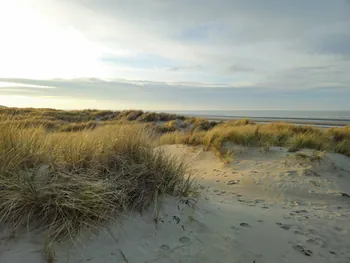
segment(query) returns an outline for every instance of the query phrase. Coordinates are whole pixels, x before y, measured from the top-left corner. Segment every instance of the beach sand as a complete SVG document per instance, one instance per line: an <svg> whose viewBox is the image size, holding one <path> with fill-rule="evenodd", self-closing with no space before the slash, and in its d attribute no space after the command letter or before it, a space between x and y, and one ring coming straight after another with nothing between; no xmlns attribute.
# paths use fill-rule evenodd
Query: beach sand
<svg viewBox="0 0 350 263"><path fill-rule="evenodd" d="M273 263L289 262L346 263L350 261L350 158L337 154L326 154L321 161L310 161L304 156L312 156L312 151L306 150L302 151L303 155L297 157L295 153L289 153L285 148L271 147L266 151L260 148L227 145L233 152L233 161L226 165L210 151L205 151L200 147L194 148L181 145L161 146L168 152L184 160L189 166L191 172L197 179L199 196L179 199L166 196L160 197L156 204L140 215L135 213L126 215L96 230L82 232L78 240L62 242L54 245L52 253L43 253L45 236L35 231L15 233L2 228L0 239L0 263L24 262L29 263L52 262L67 263L87 262L94 263L110 262L147 263L155 262L166 263L174 262Z"/></svg>

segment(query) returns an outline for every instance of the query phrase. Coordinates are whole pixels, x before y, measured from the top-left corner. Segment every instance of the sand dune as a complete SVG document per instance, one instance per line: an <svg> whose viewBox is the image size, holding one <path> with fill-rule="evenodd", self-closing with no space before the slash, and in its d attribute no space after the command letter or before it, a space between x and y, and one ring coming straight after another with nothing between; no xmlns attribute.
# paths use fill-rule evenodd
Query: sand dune
<svg viewBox="0 0 350 263"><path fill-rule="evenodd" d="M259 148L251 148L228 145L234 153L233 161L226 165L210 151L178 145L163 146L167 151L184 160L190 167L192 174L196 176L200 192L199 197L178 199L167 197L161 197L160 206L153 207L141 215L131 214L119 219L112 224L104 226L98 231L88 231L80 236L79 240L73 243L68 241L54 246L55 262L63 263L68 262L112 262L147 263L198 262L205 263L214 262L235 263L326 262L345 263L350 262L350 158L336 154L327 154L320 160L311 161L306 156L312 156L312 151L303 150L302 154L290 153L284 148L272 147L267 152ZM0 243L0 263L27 262L31 263L50 262L43 252L43 235L34 232L14 233L4 229ZM156 224L154 219L159 210Z"/></svg>

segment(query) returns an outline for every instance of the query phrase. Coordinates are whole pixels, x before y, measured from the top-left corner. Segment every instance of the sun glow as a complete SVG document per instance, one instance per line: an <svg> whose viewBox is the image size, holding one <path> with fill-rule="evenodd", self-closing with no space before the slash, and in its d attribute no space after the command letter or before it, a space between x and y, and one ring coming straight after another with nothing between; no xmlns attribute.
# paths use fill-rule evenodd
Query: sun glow
<svg viewBox="0 0 350 263"><path fill-rule="evenodd" d="M0 54L0 77L8 78L21 76L23 78L74 78L86 76L93 76L104 77L111 73L100 61L100 57L109 50L99 44L93 43L86 39L84 35L70 26L56 24L45 17L36 9L29 5L29 1L2 1L0 4L0 30L2 35L1 39Z"/></svg>

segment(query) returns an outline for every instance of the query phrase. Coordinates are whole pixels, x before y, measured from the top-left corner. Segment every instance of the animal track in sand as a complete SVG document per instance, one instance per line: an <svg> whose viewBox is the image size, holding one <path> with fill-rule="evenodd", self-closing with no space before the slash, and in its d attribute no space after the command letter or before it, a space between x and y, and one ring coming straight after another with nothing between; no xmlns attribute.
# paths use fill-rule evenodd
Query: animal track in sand
<svg viewBox="0 0 350 263"><path fill-rule="evenodd" d="M304 254L306 256L312 256L313 252L311 250L307 249L306 250L303 246L299 245L293 245L293 248L294 250Z"/></svg>

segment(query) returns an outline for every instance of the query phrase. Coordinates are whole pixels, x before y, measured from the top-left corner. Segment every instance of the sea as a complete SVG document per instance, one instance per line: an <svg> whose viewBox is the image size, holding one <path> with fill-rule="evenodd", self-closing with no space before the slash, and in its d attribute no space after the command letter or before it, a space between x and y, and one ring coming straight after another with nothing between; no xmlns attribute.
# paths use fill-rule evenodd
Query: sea
<svg viewBox="0 0 350 263"><path fill-rule="evenodd" d="M247 117L270 118L298 118L314 120L320 119L337 120L350 120L350 111L299 111L277 110L193 110L191 111L168 111L171 112L187 115L193 115L212 116L219 117L217 116L226 117Z"/></svg>
<svg viewBox="0 0 350 263"><path fill-rule="evenodd" d="M350 125L350 111L304 111L274 110L193 110L183 111L179 111L166 111L166 112L179 114L187 116L203 117L209 119L217 120L224 119L222 120L229 119L248 118L254 120L263 122L278 121L284 121L303 124L309 124L329 126L339 126Z"/></svg>

